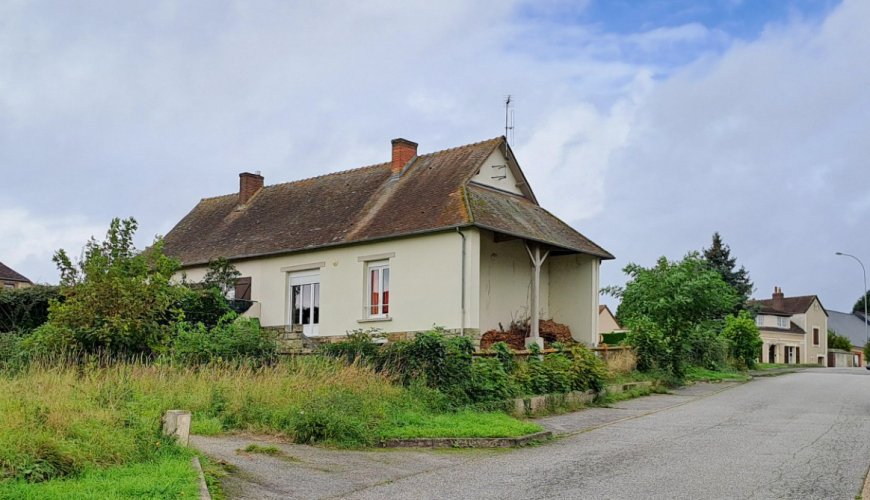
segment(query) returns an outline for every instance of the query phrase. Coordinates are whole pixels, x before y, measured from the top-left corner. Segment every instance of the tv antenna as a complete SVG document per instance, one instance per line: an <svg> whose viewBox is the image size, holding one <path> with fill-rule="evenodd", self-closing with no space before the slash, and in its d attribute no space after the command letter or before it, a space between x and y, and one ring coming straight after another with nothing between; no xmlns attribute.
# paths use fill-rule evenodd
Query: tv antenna
<svg viewBox="0 0 870 500"><path fill-rule="evenodd" d="M513 136L514 126L514 118L513 99L511 94L506 96L504 103L505 109L505 136L506 140L510 139L509 142L512 142L514 138Z"/></svg>

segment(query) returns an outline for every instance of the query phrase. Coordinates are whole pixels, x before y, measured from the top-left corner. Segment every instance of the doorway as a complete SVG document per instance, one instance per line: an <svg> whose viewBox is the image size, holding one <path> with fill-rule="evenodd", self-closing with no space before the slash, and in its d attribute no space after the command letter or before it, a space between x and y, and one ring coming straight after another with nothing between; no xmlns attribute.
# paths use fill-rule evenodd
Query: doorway
<svg viewBox="0 0 870 500"><path fill-rule="evenodd" d="M288 323L294 331L299 331L306 336L319 335L319 293L320 287L318 271L302 271L289 274L289 304Z"/></svg>

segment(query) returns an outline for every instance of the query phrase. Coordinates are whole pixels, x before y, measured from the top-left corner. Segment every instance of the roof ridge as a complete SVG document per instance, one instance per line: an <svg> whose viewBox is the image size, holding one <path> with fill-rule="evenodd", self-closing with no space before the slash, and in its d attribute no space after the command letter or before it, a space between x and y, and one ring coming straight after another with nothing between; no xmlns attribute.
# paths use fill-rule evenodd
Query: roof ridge
<svg viewBox="0 0 870 500"><path fill-rule="evenodd" d="M422 157L434 155L448 152L470 147L479 146L486 143L495 141L503 139L504 136L498 136L496 137L476 142L444 149L420 155L417 157Z"/></svg>
<svg viewBox="0 0 870 500"><path fill-rule="evenodd" d="M314 176L273 184L264 185L262 189L289 185L333 176L343 174L349 173L366 169L374 169L375 167L379 167L389 165L389 161L376 164L372 164L334 172L331 172ZM230 193L226 194L201 198L201 201L211 200L231 196L235 196L239 193Z"/></svg>

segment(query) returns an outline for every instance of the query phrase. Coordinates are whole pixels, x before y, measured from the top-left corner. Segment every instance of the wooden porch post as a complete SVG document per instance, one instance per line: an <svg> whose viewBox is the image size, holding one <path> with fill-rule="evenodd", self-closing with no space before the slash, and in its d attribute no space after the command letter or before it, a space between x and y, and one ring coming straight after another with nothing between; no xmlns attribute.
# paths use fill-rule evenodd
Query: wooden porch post
<svg viewBox="0 0 870 500"><path fill-rule="evenodd" d="M549 253L549 250L545 251L542 256L540 245L536 242L530 247L527 241L525 246L534 267L534 275L532 283L531 312L530 336L526 341L526 347L536 344L543 350L543 342L539 334L540 284L540 270Z"/></svg>

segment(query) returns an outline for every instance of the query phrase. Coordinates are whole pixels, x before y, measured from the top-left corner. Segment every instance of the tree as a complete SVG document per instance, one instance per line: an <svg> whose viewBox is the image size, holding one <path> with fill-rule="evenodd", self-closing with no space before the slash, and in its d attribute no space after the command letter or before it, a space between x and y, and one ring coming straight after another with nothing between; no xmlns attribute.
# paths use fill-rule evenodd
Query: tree
<svg viewBox="0 0 870 500"><path fill-rule="evenodd" d="M711 247L703 250L703 255L710 268L719 273L723 280L732 287L741 299L738 305L738 309L741 309L751 295L753 290L753 284L750 279L748 272L743 265L736 270L736 258L731 257L729 246L723 243L719 232L713 234Z"/></svg>
<svg viewBox="0 0 870 500"><path fill-rule="evenodd" d="M616 315L623 324L631 325L647 319L652 322L664 337L666 345L663 349L655 348L656 352L666 353L667 359L659 360L656 364L671 371L676 377L682 377L685 362L689 355L689 339L699 325L706 324L708 328L711 322L719 322L738 305L740 298L733 288L724 281L718 272L710 269L706 261L697 253L690 253L681 261L671 262L662 256L654 267L647 268L631 263L623 269L630 278L624 289L611 288L610 292L622 299Z"/></svg>
<svg viewBox="0 0 870 500"><path fill-rule="evenodd" d="M203 279L203 284L209 288L217 288L224 297L230 297L230 291L233 291L236 283L241 274L230 261L221 257L214 260L210 260L208 264L208 270Z"/></svg>
<svg viewBox="0 0 870 500"><path fill-rule="evenodd" d="M863 315L865 311L864 304L866 300L870 299L870 290L866 294L858 298L852 309L854 313L855 312L861 313ZM870 311L870 303L868 303L868 311Z"/></svg>
<svg viewBox="0 0 870 500"><path fill-rule="evenodd" d="M864 357L865 363L866 365L870 366L870 361L867 360L870 359L870 341L869 341L864 345L863 350Z"/></svg>
<svg viewBox="0 0 870 500"><path fill-rule="evenodd" d="M725 318L725 325L722 332L722 336L727 340L729 347L729 353L733 360L747 368L753 368L763 345L763 341L760 336L759 330L754 320L747 311L742 311L736 316L730 315Z"/></svg>
<svg viewBox="0 0 870 500"><path fill-rule="evenodd" d="M850 351L852 347L851 340L847 337L837 334L834 330L829 329L827 339L827 347L830 349L839 349L843 350Z"/></svg>
<svg viewBox="0 0 870 500"><path fill-rule="evenodd" d="M60 292L64 300L51 302L48 322L36 331L31 341L36 350L40 347L88 352L106 352L120 354L148 354L165 351L175 321L182 316L175 306L186 291L184 287L173 285L172 277L179 268L179 263L163 254L163 242L159 237L147 251L140 252L135 249L132 239L138 226L134 218L122 219L114 218L111 223L104 242L99 242L92 238L86 245L81 259L75 265L64 250L58 250L53 258L61 273Z"/></svg>

